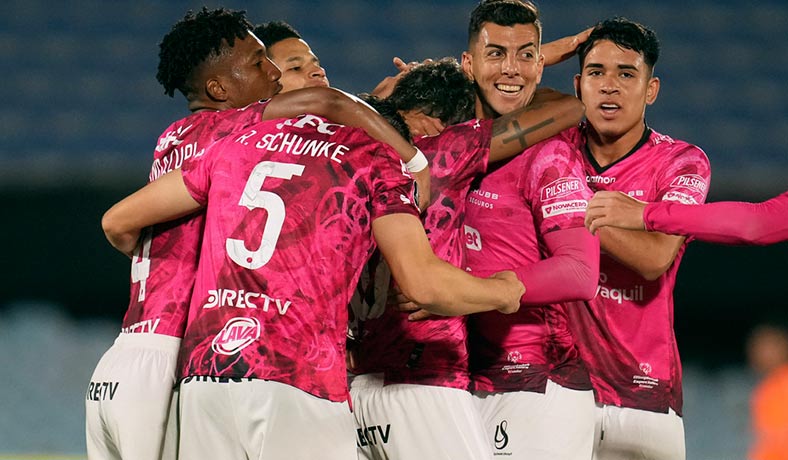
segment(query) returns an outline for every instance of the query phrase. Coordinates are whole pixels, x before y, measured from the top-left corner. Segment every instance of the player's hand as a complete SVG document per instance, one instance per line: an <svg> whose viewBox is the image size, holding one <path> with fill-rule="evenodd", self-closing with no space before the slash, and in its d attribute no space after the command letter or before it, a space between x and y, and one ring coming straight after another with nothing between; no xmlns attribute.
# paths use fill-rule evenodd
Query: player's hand
<svg viewBox="0 0 788 460"><path fill-rule="evenodd" d="M519 310L521 297L525 294L526 290L525 286L520 281L514 272L510 271L503 271L493 274L490 278L498 279L506 282L505 283L502 291L506 300L503 307L499 308L498 311L505 314L509 314L517 312Z"/></svg>
<svg viewBox="0 0 788 460"><path fill-rule="evenodd" d="M593 235L600 227L608 226L632 230L644 230L643 212L647 203L631 197L621 192L613 191L601 191L596 193L589 202L585 217L585 225Z"/></svg>
<svg viewBox="0 0 788 460"><path fill-rule="evenodd" d="M575 55L578 47L587 40L593 28L593 27L584 30L577 34L561 38L547 43L542 43L541 52L545 59L544 66L549 66L557 64L566 60Z"/></svg>
<svg viewBox="0 0 788 460"><path fill-rule="evenodd" d="M419 172L411 174L418 187L418 206L420 211L424 212L431 202L430 186L431 188L430 172L430 168L428 167Z"/></svg>
<svg viewBox="0 0 788 460"><path fill-rule="evenodd" d="M434 136L440 134L445 127L440 119L429 116L423 113L424 112L409 110L411 111L402 111L400 112L410 131L413 137L430 136Z"/></svg>
<svg viewBox="0 0 788 460"><path fill-rule="evenodd" d="M380 98L384 99L391 95L396 84L403 76L420 63L416 61L412 61L407 63L399 57L393 57L393 63L398 72L397 75L385 77L373 90L371 94ZM432 62L432 59L425 59L422 63Z"/></svg>
<svg viewBox="0 0 788 460"><path fill-rule="evenodd" d="M418 305L409 299L400 292L396 292L390 296L391 302L396 305L397 310L401 312L410 312L408 319L410 321L417 321L425 319L433 315L429 311L424 310Z"/></svg>

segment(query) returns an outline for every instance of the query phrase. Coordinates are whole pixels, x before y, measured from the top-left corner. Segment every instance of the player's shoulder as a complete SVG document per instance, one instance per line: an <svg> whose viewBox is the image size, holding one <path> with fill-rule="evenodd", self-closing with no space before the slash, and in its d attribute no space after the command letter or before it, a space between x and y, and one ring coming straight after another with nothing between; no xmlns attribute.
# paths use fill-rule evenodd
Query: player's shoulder
<svg viewBox="0 0 788 460"><path fill-rule="evenodd" d="M684 157L691 156L697 157L708 161L707 156L703 149L698 146L686 141L674 138L666 134L660 133L652 129L648 139L647 144L651 149L659 151L665 154Z"/></svg>

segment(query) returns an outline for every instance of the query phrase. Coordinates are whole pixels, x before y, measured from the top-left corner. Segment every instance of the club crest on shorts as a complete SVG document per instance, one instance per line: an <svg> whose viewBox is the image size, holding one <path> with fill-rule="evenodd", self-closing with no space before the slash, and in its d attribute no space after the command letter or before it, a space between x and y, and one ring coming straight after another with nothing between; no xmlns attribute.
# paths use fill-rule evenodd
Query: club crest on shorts
<svg viewBox="0 0 788 460"><path fill-rule="evenodd" d="M236 317L230 319L212 341L212 350L217 353L225 355L231 355L235 354L255 341L260 337L260 324L256 318L240 317Z"/></svg>

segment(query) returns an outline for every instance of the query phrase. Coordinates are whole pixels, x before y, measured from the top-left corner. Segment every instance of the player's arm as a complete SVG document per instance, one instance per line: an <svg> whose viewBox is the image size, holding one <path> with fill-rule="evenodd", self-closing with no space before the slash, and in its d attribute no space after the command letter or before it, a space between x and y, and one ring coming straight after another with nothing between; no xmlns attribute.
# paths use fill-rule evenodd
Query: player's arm
<svg viewBox="0 0 788 460"><path fill-rule="evenodd" d="M390 123L367 104L355 97L334 88L314 87L278 94L271 99L264 110L263 119L289 118L307 113L324 117L341 124L364 129L370 137L394 147L400 157L409 167L411 173L419 186L419 204L421 209L425 209L429 201L430 182L429 167L413 168L414 163L409 163L416 156L417 150L409 140L404 139Z"/></svg>
<svg viewBox="0 0 788 460"><path fill-rule="evenodd" d="M788 240L788 192L761 203L735 202L721 202L698 205L689 205L673 202L644 203L619 192L598 192L590 202L586 221L591 231L604 226L635 229L641 229L679 235L692 236L700 240L714 243L766 245Z"/></svg>
<svg viewBox="0 0 788 460"><path fill-rule="evenodd" d="M576 300L589 300L595 296L599 277L599 240L588 232L583 226L552 231L546 234L544 238L549 256L532 264L511 269L524 284L526 291L520 300L523 305L541 305ZM477 275L484 276L484 272Z"/></svg>
<svg viewBox="0 0 788 460"><path fill-rule="evenodd" d="M646 280L654 280L658 278L669 269L678 253L685 239L684 237L669 235L661 233L625 230L611 227L605 227L598 230L601 249L616 260L642 276Z"/></svg>
<svg viewBox="0 0 788 460"><path fill-rule="evenodd" d="M453 316L493 310L497 310L507 313L514 313L519 307L519 299L525 291L524 287L512 272L501 272L485 279L475 277L439 259L432 251L421 223L414 215L399 213L388 215L375 219L372 224L373 233L379 247L388 264L392 274L403 294L426 310L439 315Z"/></svg>
<svg viewBox="0 0 788 460"><path fill-rule="evenodd" d="M548 88L540 88L536 92L532 100L527 106L503 115L494 120L490 148L490 161L497 161L511 157L521 152L526 148L561 132L579 123L584 114L585 108L582 102L576 97L558 92Z"/></svg>
<svg viewBox="0 0 788 460"><path fill-rule="evenodd" d="M109 242L117 249L127 255L131 255L137 244L141 230L151 225L172 220L189 214L201 208L201 205L192 198L184 184L180 169L168 173L125 198L111 207L104 215L102 219L102 227Z"/></svg>

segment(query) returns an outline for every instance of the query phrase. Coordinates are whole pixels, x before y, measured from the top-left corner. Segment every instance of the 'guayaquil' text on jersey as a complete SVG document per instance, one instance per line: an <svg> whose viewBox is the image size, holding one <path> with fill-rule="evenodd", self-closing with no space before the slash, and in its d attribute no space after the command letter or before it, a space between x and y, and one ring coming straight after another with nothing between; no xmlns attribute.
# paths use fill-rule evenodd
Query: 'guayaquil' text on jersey
<svg viewBox="0 0 788 460"><path fill-rule="evenodd" d="M681 364L673 327L674 315L673 291L680 262L686 247L685 241L668 270L654 281L648 281L603 252L600 261L600 279L595 298L590 301L567 306L571 326L583 359L588 368L598 403L664 413L670 408L682 415ZM691 204L704 203L710 182L710 165L705 153L698 147L655 132L647 128L642 139L626 156L603 168L596 163L585 145L585 125L568 131L571 138L583 152L588 184L592 190L611 190L624 192L642 201L673 201Z"/></svg>
<svg viewBox="0 0 788 460"><path fill-rule="evenodd" d="M195 276L204 221L204 214L200 212L171 222L153 226L144 230L141 244L136 250L132 258L130 303L122 325L124 333L154 333L182 337L184 329ZM201 160L205 147L233 131L259 122L267 102L255 102L242 109L198 112L173 123L159 137L149 178L150 182L170 171Z"/></svg>

